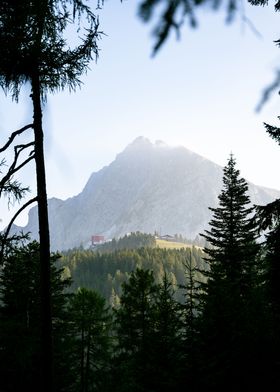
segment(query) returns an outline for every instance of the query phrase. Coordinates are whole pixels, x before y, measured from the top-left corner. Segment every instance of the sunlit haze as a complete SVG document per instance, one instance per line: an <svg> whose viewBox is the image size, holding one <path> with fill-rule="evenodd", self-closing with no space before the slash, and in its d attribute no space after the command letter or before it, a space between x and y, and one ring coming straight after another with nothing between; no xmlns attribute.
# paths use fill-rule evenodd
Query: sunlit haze
<svg viewBox="0 0 280 392"><path fill-rule="evenodd" d="M279 38L279 16L273 9L247 6L244 10L250 24L240 15L229 25L225 25L225 15L222 10L218 12L206 11L199 13L199 27L193 30L185 25L179 41L172 35L155 57L151 57L153 38L151 34L152 26L143 24L136 15L135 2L106 2L100 13L100 29L105 33L100 41L100 54L97 63L93 62L90 69L83 79L84 85L75 93L70 94L65 91L49 97L44 109L44 121L48 196L65 199L81 192L92 172L97 171L114 160L115 156L138 136L145 136L153 142L161 140L172 146L181 145L223 166L227 162L230 152L234 153L242 176L255 184L280 189L280 178L277 170L280 166L280 147L265 134L263 122L277 124L279 112L279 96L276 92L258 114L255 109L264 88L273 80L279 59L280 52L273 41ZM33 120L29 104L29 89L22 92L18 105L1 93L0 100L0 146L4 144L10 132ZM35 190L35 173L32 164L20 177L24 184ZM1 228L7 225L9 216L5 199L0 205ZM26 225L26 213L16 223Z"/></svg>

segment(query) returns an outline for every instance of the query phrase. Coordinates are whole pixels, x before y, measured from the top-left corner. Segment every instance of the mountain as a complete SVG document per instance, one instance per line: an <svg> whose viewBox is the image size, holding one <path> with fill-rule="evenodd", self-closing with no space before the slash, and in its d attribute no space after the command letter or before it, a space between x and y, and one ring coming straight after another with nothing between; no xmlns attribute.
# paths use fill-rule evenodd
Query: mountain
<svg viewBox="0 0 280 392"><path fill-rule="evenodd" d="M139 137L125 148L110 165L91 175L85 187L81 193L64 201L56 198L49 199L49 215L51 234L51 246L53 250L63 250L88 243L92 235L97 234L104 235L107 239L124 235L125 233L138 231L150 233L159 232L163 234L181 234L187 238L193 238L199 233L204 231L211 217L211 213L208 208L217 206L217 198L222 186L222 167L183 147L171 147L159 141L154 144L145 138ZM265 188L249 184L249 193L253 204L265 204L280 196L280 191ZM34 238L38 238L37 207L30 209L28 225L22 230L30 232Z"/></svg>

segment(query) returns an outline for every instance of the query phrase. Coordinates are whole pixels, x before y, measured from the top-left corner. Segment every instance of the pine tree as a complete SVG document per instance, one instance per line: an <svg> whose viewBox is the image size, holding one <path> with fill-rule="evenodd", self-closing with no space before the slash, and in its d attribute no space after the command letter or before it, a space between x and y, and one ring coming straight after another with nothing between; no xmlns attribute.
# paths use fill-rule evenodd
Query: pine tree
<svg viewBox="0 0 280 392"><path fill-rule="evenodd" d="M249 206L250 202L247 192L248 186L245 180L239 176L235 160L231 154L227 165L224 169L223 182L224 186L219 196L219 207L210 209L213 213L213 217L210 223L210 229L203 234L210 246L205 249L206 259L210 269L204 273L207 278L207 283L202 283L201 287L203 291L201 298L202 302L202 314L201 318L204 343L205 356L208 360L208 368L206 372L206 382L213 388L220 386L225 388L232 376L234 380L229 388L240 388L246 384L241 384L242 377L246 383L246 377L254 367L253 354L250 348L251 340L250 334L254 321L251 316L253 309L257 306L254 302L254 295L257 284L258 270L258 254L261 246L256 242L257 238L256 226L252 218L253 208ZM243 365L248 361L246 371Z"/></svg>
<svg viewBox="0 0 280 392"><path fill-rule="evenodd" d="M69 335L71 343L71 350L70 354L71 360L71 372L76 376L72 391L90 392L91 391L104 391L109 372L111 339L110 336L111 318L104 298L100 296L96 291L80 288L71 298L68 305Z"/></svg>
<svg viewBox="0 0 280 392"><path fill-rule="evenodd" d="M116 313L116 329L118 342L116 364L116 371L120 377L120 382L117 389L121 391L149 392L149 375L150 365L149 358L153 341L152 342L154 327L156 310L155 303L155 297L158 291L158 287L155 283L152 271L138 269L130 274L129 281L124 283L122 287L123 291L120 301L120 306Z"/></svg>
<svg viewBox="0 0 280 392"><path fill-rule="evenodd" d="M193 255L193 250L189 250L189 256L184 263L185 271L185 284L179 286L183 290L184 302L181 306L183 317L183 332L182 336L183 340L183 351L184 367L181 376L181 383L189 385L190 389L198 387L200 378L199 376L198 357L200 351L198 335L199 295L199 283L198 276L199 270L196 265Z"/></svg>
<svg viewBox="0 0 280 392"><path fill-rule="evenodd" d="M278 199L264 206L256 206L256 220L259 227L260 231L265 231L266 240L265 243L265 263L264 267L265 273L266 289L268 296L268 300L274 317L279 319L276 323L278 324L280 319L280 292L279 288L280 270L280 199ZM280 128L264 123L265 127L270 137L276 141L280 146Z"/></svg>
<svg viewBox="0 0 280 392"><path fill-rule="evenodd" d="M29 128L34 128L34 141L24 145L24 149L32 145L34 149L26 162L35 158L37 194L31 202L38 201L38 215L40 246L41 301L42 305L41 319L42 339L42 362L41 366L43 375L42 390L49 392L53 389L52 374L53 359L52 350L51 299L50 264L50 244L47 199L44 150L43 113L42 104L46 98L47 92L53 92L66 88L73 90L81 84L80 77L87 69L93 55L98 54L97 40L99 36L98 29L99 24L97 18L83 0L23 0L19 1L5 0L0 3L0 85L6 93L11 92L14 99L18 100L21 87L28 82L31 87L31 97L33 108L33 123L23 128L20 133L16 131L11 136L11 140ZM70 24L75 27L78 33L83 35L78 46L73 48L67 43L66 32ZM85 28L80 31L83 23Z"/></svg>
<svg viewBox="0 0 280 392"><path fill-rule="evenodd" d="M170 281L169 281L166 273L164 273L163 281L159 286L155 301L155 314L154 327L152 333L152 342L150 346L150 354L148 360L150 367L148 376L149 376L151 391L157 392L177 391L181 390L180 385L180 379L183 361L183 348L184 342L182 338L183 322L182 313L182 309L180 305L175 299L175 291Z"/></svg>
<svg viewBox="0 0 280 392"><path fill-rule="evenodd" d="M224 169L223 181L224 187L218 197L220 205L216 208L209 208L213 213L213 217L209 224L211 228L202 235L210 245L205 251L211 269L210 269L208 285L215 279L225 281L238 291L240 296L245 297L249 294L250 289L254 286L256 270L256 256L259 252L260 246L256 241L258 236L257 232L256 225L252 219L254 208L249 206L250 200L247 193L248 189L248 185L244 179L239 177L240 173L236 167L236 161L231 154L227 165Z"/></svg>

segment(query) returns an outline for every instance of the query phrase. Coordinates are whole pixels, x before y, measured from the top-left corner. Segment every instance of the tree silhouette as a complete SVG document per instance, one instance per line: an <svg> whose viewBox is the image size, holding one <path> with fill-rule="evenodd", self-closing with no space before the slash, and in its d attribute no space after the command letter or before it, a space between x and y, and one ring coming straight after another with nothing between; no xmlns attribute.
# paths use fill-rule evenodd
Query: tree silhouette
<svg viewBox="0 0 280 392"><path fill-rule="evenodd" d="M155 297L159 287L155 284L152 271L137 269L130 276L129 281L124 283L122 287L123 291L120 301L120 307L116 311L116 329L118 340L117 355L117 364L120 375L120 384L118 387L120 391L149 391L149 381L148 377L150 368L149 355L152 344L152 340L155 318Z"/></svg>
<svg viewBox="0 0 280 392"><path fill-rule="evenodd" d="M146 360L150 367L149 372L149 383L151 391L166 392L171 390L176 392L182 389L179 387L182 368L182 359L184 350L183 346L185 342L182 338L183 323L182 314L182 308L175 299L175 291L168 279L166 272L160 285L159 283L158 291L155 300L155 317L149 356Z"/></svg>
<svg viewBox="0 0 280 392"><path fill-rule="evenodd" d="M235 168L236 162L231 154L227 165L224 169L223 181L224 187L218 197L220 205L216 208L209 208L213 213L213 217L209 224L212 227L202 235L210 245L205 251L208 257L210 268L208 286L214 277L223 280L227 280L232 286L237 288L243 297L247 295L248 291L253 283L252 278L254 275L256 256L258 254L260 247L256 242L258 236L255 222L252 219L253 207L247 206L251 203L248 194L247 196L248 186L246 182L243 178L239 178L239 170Z"/></svg>
<svg viewBox="0 0 280 392"><path fill-rule="evenodd" d="M263 268L264 274L264 285L266 309L269 315L272 340L270 344L271 351L270 356L272 358L273 364L270 368L277 384L279 385L278 375L279 373L279 364L278 357L280 345L280 292L279 288L280 270L280 199L276 199L276 200L264 206L256 206L256 211L255 218L260 232L264 232L265 236ZM280 128L270 125L265 123L265 127L270 137L280 144Z"/></svg>
<svg viewBox="0 0 280 392"><path fill-rule="evenodd" d="M72 367L71 372L75 375L74 390L83 392L98 391L103 391L102 387L105 385L110 361L109 349L111 344L111 340L109 332L111 325L111 318L104 298L94 291L82 288L74 294L70 300L68 308L70 335L72 340L70 356L72 360Z"/></svg>
<svg viewBox="0 0 280 392"><path fill-rule="evenodd" d="M99 24L97 18L83 0L23 0L19 2L12 0L3 0L0 5L0 84L6 93L11 92L14 99L18 100L21 87L26 83L30 83L33 108L33 124L29 126L34 129L34 154L36 169L37 193L40 245L41 285L42 313L41 317L42 333L42 356L43 390L52 391L52 339L50 281L50 248L44 152L44 137L42 123L42 103L46 98L47 92L53 92L66 88L73 90L81 84L80 77L87 69L93 55L98 55L97 40L99 36L98 29ZM83 35L78 46L73 48L69 46L66 37L67 28L70 24L76 26L78 32L79 28L84 24Z"/></svg>
<svg viewBox="0 0 280 392"><path fill-rule="evenodd" d="M2 176L0 180L0 197L7 197L8 206L13 205L17 202L20 203L24 198L29 189L30 188L22 186L18 181L13 179L14 174L22 167L26 165L32 158L24 161L23 163L17 164L19 157L21 153L25 148L25 146L15 146L14 151L14 159L12 163L5 172L3 169L7 167L5 157L0 162L0 175ZM9 252L13 246L17 246L19 241L22 240L27 239L28 235L22 233L9 236L10 230L13 223L16 218L20 213L24 209L35 200L31 199L20 208L11 220L8 226L5 231L0 233L0 265L4 264L3 263L5 254ZM9 145L9 142L0 149L0 154L7 149ZM16 132L21 132L21 129Z"/></svg>
<svg viewBox="0 0 280 392"><path fill-rule="evenodd" d="M23 390L34 391L41 390L40 351L40 309L41 305L40 290L40 282L39 243L31 242L27 245L15 247L5 255L3 267L0 274L0 296L1 300L0 311L0 344L1 348L0 361L1 389L9 391ZM70 284L70 279L62 279L62 269L56 268L56 261L60 257L56 254L51 254L51 273L54 328L55 350L55 377L57 383L64 362L63 347L64 331L62 327L65 317L66 303L68 296L64 291Z"/></svg>
<svg viewBox="0 0 280 392"><path fill-rule="evenodd" d="M207 278L207 284L203 283L201 287L204 292L201 297L202 305L202 335L204 340L203 344L205 355L208 359L209 365L206 375L206 382L214 388L219 386L225 388L231 377L235 377L228 390L239 389L241 385L245 385L246 378L254 364L252 352L249 347L251 340L250 333L252 326L251 311L253 312L252 302L257 284L258 268L258 253L261 246L256 242L257 236L257 229L252 217L253 208L249 206L250 201L247 193L248 187L246 181L239 177L239 172L236 168L235 158L231 155L227 165L224 169L223 182L224 186L219 196L219 207L210 209L213 213L213 217L210 223L210 229L205 231L204 238L209 242L209 247L205 248L206 258L209 264L209 270L204 273ZM247 361L247 370L244 365Z"/></svg>

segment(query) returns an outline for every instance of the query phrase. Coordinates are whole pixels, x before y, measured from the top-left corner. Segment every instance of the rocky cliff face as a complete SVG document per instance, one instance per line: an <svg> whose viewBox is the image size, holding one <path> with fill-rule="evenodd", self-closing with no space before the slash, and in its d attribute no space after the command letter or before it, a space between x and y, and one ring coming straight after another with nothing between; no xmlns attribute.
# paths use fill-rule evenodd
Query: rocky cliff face
<svg viewBox="0 0 280 392"><path fill-rule="evenodd" d="M108 238L124 235L125 233L135 231L154 233L155 230L164 234L181 234L188 238L193 238L205 229L211 217L211 213L207 208L217 206L217 198L222 186L222 168L210 161L182 147L172 148L161 142L152 143L147 139L140 137L128 146L110 165L91 175L83 191L78 195L64 201L54 198L49 200L49 214L51 234L51 246L53 250L62 250L88 243L92 234L101 234ZM280 196L280 192L249 184L251 201L255 204L265 204ZM38 237L38 229L36 216L37 212L35 207L30 210L28 224L23 230L31 232L34 238Z"/></svg>

